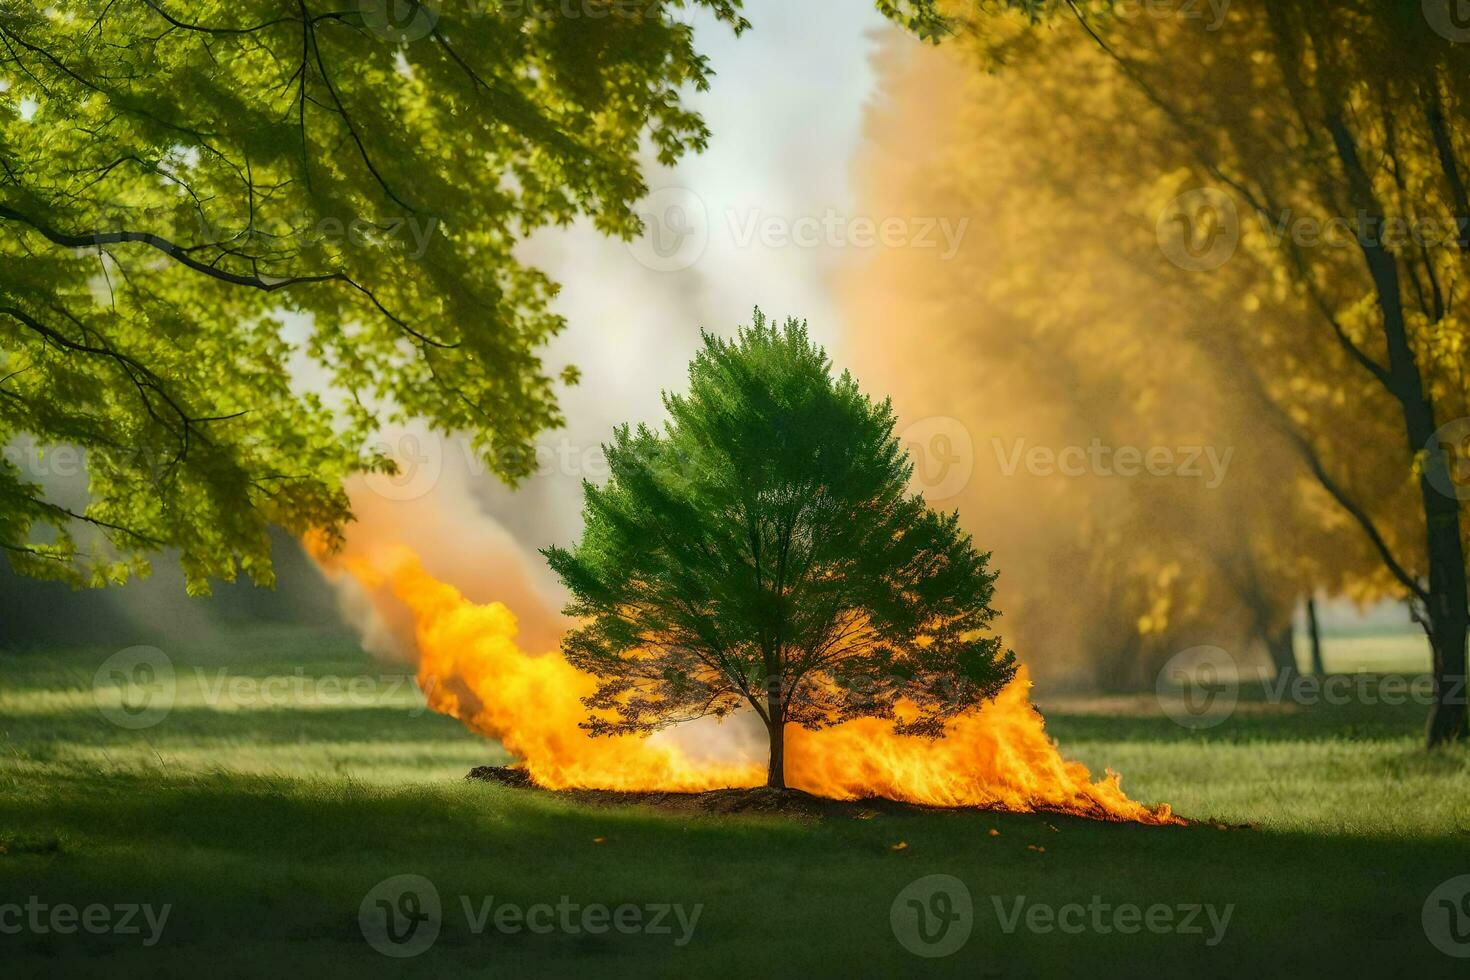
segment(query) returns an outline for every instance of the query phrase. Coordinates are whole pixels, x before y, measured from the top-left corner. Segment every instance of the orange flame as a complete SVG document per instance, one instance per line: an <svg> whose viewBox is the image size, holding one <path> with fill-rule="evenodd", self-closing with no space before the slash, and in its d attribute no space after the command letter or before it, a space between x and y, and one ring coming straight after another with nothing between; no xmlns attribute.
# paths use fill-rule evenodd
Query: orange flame
<svg viewBox="0 0 1470 980"><path fill-rule="evenodd" d="M692 758L677 742L659 736L591 737L577 725L587 717L581 699L595 689L595 678L570 666L558 651L532 656L517 644L518 617L503 603L477 604L429 574L409 548L374 549L371 560L361 554L328 556L318 542L307 542L329 573L344 571L378 596L391 595L411 612L419 658L417 679L431 707L502 743L538 785L552 790L575 787L635 791L692 791L762 785L765 762L749 756L726 762ZM1084 765L1063 759L1029 698L1030 681L1023 671L991 704L953 721L940 740L895 735L885 721L864 718L815 732L789 725L786 734L787 785L824 797L848 800L874 796L927 805L990 807L1025 812L1044 808L1106 819L1159 823L1181 823L1166 804L1152 810L1124 795L1116 772L1095 783Z"/></svg>

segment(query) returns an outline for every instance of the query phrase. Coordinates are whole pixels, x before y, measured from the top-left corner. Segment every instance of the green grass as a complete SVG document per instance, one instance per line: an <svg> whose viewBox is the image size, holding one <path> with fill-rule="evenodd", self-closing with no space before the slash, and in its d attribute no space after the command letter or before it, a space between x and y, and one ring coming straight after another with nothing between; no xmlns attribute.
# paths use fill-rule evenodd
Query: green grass
<svg viewBox="0 0 1470 980"><path fill-rule="evenodd" d="M98 711L91 680L110 649L0 655L0 902L172 904L160 942L146 949L138 936L0 932L3 976L557 976L1166 975L1235 976L1462 975L1465 964L1434 949L1420 924L1425 898L1443 880L1470 872L1470 755L1458 750L1429 757L1417 747L1424 709L1415 703L1281 704L1252 691L1224 724L1194 732L1172 723L1151 696L1060 699L1046 705L1050 729L1072 758L1122 771L1133 795L1251 829L1147 828L1032 815L930 812L811 822L765 817L691 817L638 808L603 808L461 780L469 765L504 760L499 748L424 710L412 689L339 636L265 628L241 630L195 650L171 651L178 679L174 709L153 728L120 729ZM474 932L458 896L514 903L703 904L691 941L677 947L669 935ZM992 901L1086 905L1094 895L1109 903L1234 906L1222 942L1207 947L1207 935L1002 932ZM919 959L899 945L889 921L894 898L910 881L935 872L959 877L975 900L975 929L964 948L944 959ZM357 910L377 882L405 872L429 877L443 900L443 930L429 951L405 961L381 956L364 941ZM331 679L365 676L357 696L336 696ZM230 678L244 678L245 698L213 696ZM1381 647L1366 650L1368 663L1392 664ZM251 693L275 677L276 695Z"/></svg>
<svg viewBox="0 0 1470 980"><path fill-rule="evenodd" d="M1379 671L1429 671L1431 664L1431 653L1423 632L1398 630L1383 627L1378 629L1366 628L1325 636L1322 643L1324 667L1330 672ZM1297 661L1302 670L1310 670L1310 640L1298 630L1295 647Z"/></svg>

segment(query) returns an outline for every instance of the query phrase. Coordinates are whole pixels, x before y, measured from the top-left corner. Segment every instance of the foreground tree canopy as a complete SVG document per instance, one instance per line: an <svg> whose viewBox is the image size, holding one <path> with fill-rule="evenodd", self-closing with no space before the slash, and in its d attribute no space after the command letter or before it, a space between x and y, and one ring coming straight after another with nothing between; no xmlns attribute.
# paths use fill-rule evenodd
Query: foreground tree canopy
<svg viewBox="0 0 1470 980"><path fill-rule="evenodd" d="M891 405L871 402L848 373L833 379L829 360L795 320L778 327L756 310L753 325L728 342L708 335L691 368L689 393L664 397L671 419L664 431L622 426L606 448L611 479L601 488L586 483L585 536L574 551L551 547L544 554L575 597L566 614L585 619L562 643L568 661L600 678L587 728L597 734L638 732L750 705L767 726L771 746L769 785L783 786L783 730L787 723L816 728L861 716L893 719L899 733L938 736L945 720L993 696L1014 676L1014 656L988 631L997 614L990 606L995 575L958 524L958 514L938 514L907 489L913 466L895 436Z"/></svg>
<svg viewBox="0 0 1470 980"><path fill-rule="evenodd" d="M589 0L571 17L560 4L123 0L39 4L7 0L0 4L0 445L20 437L84 449L90 500L77 506L48 494L37 468L0 463L0 545L21 572L101 585L145 569L148 551L177 547L192 590L243 571L260 583L272 581L266 526L337 528L350 516L340 479L348 472L392 466L362 448L381 421L420 416L442 431L465 430L494 473L512 481L529 470L533 435L559 422L554 385L576 375L544 366L536 352L563 324L547 307L556 285L512 254L526 233L586 215L603 232L627 236L641 228L632 206L646 190L636 160L647 146L666 164L707 142L703 121L680 104L681 92L706 87L711 71L678 13L697 5L737 31L745 28L735 0L651 0L643 5ZM928 3L883 2L886 13L924 31L934 20Z"/></svg>

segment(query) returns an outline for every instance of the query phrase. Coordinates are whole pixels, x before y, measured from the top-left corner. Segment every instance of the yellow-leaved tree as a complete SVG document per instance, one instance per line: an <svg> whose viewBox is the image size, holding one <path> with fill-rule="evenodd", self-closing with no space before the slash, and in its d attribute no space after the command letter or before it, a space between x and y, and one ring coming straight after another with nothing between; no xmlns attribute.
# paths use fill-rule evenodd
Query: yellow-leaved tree
<svg viewBox="0 0 1470 980"><path fill-rule="evenodd" d="M996 523L1005 604L1022 609L1017 635L1097 648L1100 678L1132 682L1183 642L1220 635L1222 623L1239 622L1262 639L1281 668L1292 663L1281 634L1298 599L1320 590L1367 599L1397 592L1414 601L1434 647L1437 688L1431 743L1463 731L1464 563L1453 445L1435 430L1465 413L1453 288L1463 254L1457 236L1407 245L1382 241L1391 214L1455 229L1455 100L1432 58L1422 58L1419 84L1355 82L1344 96L1333 81L1369 74L1372 59L1357 55L1304 85L1276 65L1283 37L1345 46L1347 33L1317 24L1309 7L1232 6L1223 26L1187 16L1120 18L1117 11L1061 7L1052 18L951 3L957 36L937 51L891 60L888 102L874 114L866 194L882 213L971 220L963 246L951 260L918 248L889 249L851 282L854 318L863 337L889 333L899 311L916 327L904 356L873 359L907 416L952 415L973 430L977 476L960 498L969 519ZM1095 446L1161 451L1130 478L1096 453L1082 453L1080 472L1062 472L1062 454ZM1420 107L1388 136L1369 126L1356 137L1325 106L1354 98L1352 118L1381 118L1387 88L1398 114ZM1182 449L1213 446L1218 481L1185 472ZM1352 231L1342 248L1307 244L1306 223ZM1405 287L1395 294L1385 282L1384 253ZM1374 161L1367 184L1353 182L1365 159ZM1421 45L1450 57L1431 37Z"/></svg>

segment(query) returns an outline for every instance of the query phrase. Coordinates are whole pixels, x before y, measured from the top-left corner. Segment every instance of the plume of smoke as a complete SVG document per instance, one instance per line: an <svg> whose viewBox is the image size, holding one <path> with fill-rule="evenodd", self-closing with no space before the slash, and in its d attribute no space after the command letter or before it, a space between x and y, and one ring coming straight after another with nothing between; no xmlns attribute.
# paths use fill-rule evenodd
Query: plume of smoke
<svg viewBox="0 0 1470 980"><path fill-rule="evenodd" d="M357 521L347 526L345 552L375 566L387 566L395 549L409 548L419 556L427 570L441 580L453 582L471 600L482 603L500 600L517 612L523 643L533 650L555 649L563 627L556 596L512 535L484 511L474 495L463 457L448 455L429 493L397 499L382 490L393 485L376 476L354 480L349 488ZM365 649L377 655L406 662L416 662L412 616L382 588L368 589L349 576L335 577L344 616L358 627ZM418 433L426 445L433 445L429 433Z"/></svg>
<svg viewBox="0 0 1470 980"><path fill-rule="evenodd" d="M1085 44L988 76L961 46L889 46L881 56L883 93L872 109L858 165L861 207L876 215L969 227L953 254L908 243L877 250L837 274L847 327L844 357L868 389L891 393L918 468L917 485L940 507L955 508L999 570L1000 629L1041 681L1137 688L1175 651L1204 642L1240 650L1289 619L1300 596L1341 586L1345 574L1373 565L1361 539L1337 533L1341 519L1211 339L1237 328L1241 311L1213 309L1177 282L1141 202L1151 175L1135 174L1103 186L1085 162L1103 154L1122 158L1136 132L1086 122L1100 86L1052 84L1040 75L1071 63L1079 78L1105 57ZM1140 457L1126 476L1112 455L1125 446Z"/></svg>

